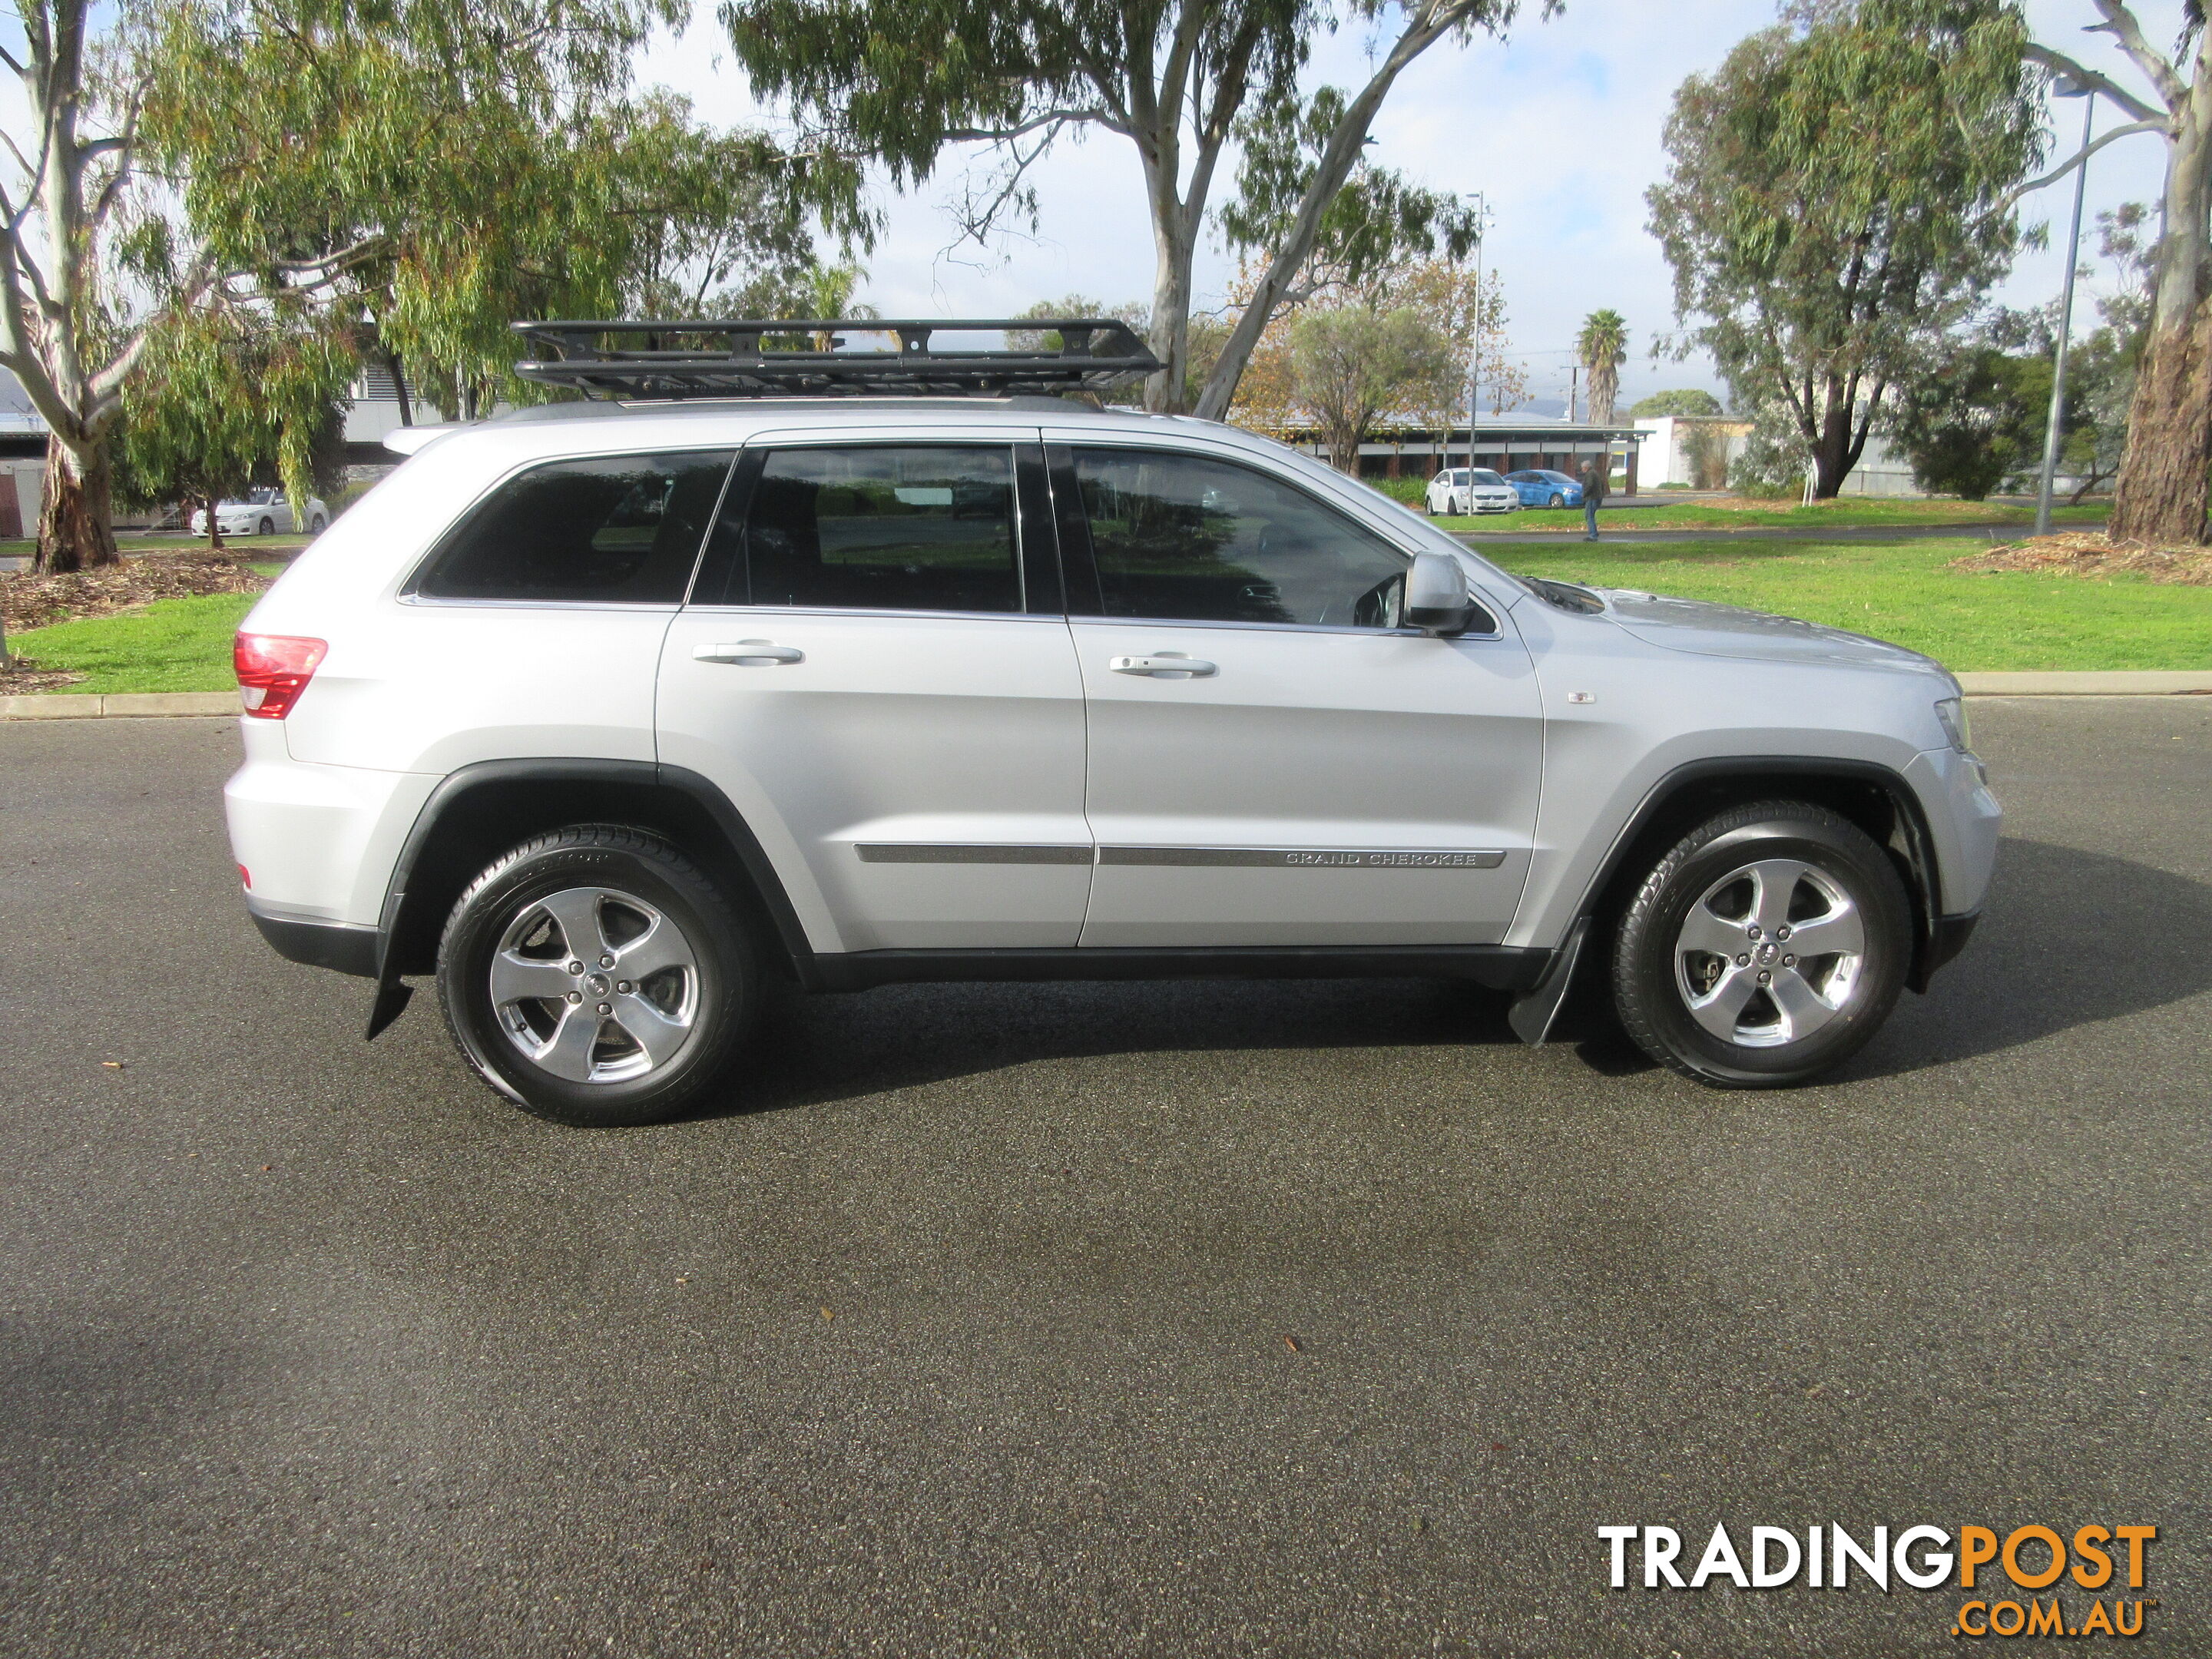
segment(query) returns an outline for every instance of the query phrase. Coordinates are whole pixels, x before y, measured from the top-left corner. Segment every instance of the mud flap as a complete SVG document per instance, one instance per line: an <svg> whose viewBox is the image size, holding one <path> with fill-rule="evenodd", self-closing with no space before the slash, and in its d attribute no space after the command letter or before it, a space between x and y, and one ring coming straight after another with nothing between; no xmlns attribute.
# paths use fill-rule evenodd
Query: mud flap
<svg viewBox="0 0 2212 1659"><path fill-rule="evenodd" d="M412 988L394 976L380 979L364 1033L363 1041L372 1041L393 1023L404 1009L412 995Z"/></svg>
<svg viewBox="0 0 2212 1659"><path fill-rule="evenodd" d="M1543 1048L1568 992L1580 953L1589 929L1589 917L1578 918L1542 977L1534 988L1511 1003L1507 1018L1514 1031L1526 1043L1534 1048Z"/></svg>

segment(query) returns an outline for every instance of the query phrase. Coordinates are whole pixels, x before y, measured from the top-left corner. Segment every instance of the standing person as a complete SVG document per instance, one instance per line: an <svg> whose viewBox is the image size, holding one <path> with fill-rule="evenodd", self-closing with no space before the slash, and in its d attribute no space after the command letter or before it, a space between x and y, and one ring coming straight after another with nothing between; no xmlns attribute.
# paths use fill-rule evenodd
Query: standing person
<svg viewBox="0 0 2212 1659"><path fill-rule="evenodd" d="M1598 540L1597 511L1607 493L1609 483L1611 457L1608 450L1586 458L1579 475L1586 525L1586 541Z"/></svg>

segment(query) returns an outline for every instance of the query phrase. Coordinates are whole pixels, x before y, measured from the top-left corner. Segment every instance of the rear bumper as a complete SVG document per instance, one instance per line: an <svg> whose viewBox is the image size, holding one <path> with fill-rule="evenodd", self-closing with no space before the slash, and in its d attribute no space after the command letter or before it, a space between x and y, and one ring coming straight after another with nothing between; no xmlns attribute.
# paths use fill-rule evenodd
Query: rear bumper
<svg viewBox="0 0 2212 1659"><path fill-rule="evenodd" d="M296 963L325 968L352 975L373 978L377 975L380 959L380 934L375 927L273 913L249 899L246 908L263 938L280 956Z"/></svg>

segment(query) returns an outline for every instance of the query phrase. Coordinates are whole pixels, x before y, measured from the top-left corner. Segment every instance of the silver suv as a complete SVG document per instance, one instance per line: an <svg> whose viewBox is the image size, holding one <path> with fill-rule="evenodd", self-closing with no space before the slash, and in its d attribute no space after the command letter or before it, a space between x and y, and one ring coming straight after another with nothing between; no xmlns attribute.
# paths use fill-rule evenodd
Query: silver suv
<svg viewBox="0 0 2212 1659"><path fill-rule="evenodd" d="M1374 975L1458 977L1510 993L1515 1029L1542 1042L1579 967L1655 1060L1723 1087L1795 1084L1842 1061L1966 941L1990 873L2001 814L1968 742L1959 685L1932 659L1853 634L1726 607L1510 576L1383 496L1277 444L1230 427L1020 395L868 397L690 396L721 384L612 373L569 382L645 393L404 434L416 451L297 561L256 607L237 644L246 761L227 788L230 833L253 920L283 955L374 980L372 1037L433 972L454 1039L489 1084L533 1113L580 1126L656 1121L743 1087L746 1038L766 984L849 992L901 981ZM672 356L577 347L555 370Z"/></svg>

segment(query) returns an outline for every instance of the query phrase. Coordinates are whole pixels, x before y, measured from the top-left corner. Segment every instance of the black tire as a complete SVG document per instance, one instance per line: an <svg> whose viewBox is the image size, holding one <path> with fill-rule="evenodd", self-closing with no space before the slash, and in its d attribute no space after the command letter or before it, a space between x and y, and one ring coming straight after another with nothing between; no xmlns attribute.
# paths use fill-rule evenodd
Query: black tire
<svg viewBox="0 0 2212 1659"><path fill-rule="evenodd" d="M1565 505L1565 497L1561 493L1554 492L1549 496L1547 505L1555 509L1563 508Z"/></svg>
<svg viewBox="0 0 2212 1659"><path fill-rule="evenodd" d="M679 850L655 836L626 826L585 823L541 836L506 853L473 881L453 909L439 946L438 983L447 1024L457 1045L490 1085L536 1115L576 1127L617 1127L663 1121L701 1105L721 1083L757 1004L761 980L756 950L744 921L714 884ZM681 965L648 970L636 983L619 978L621 960L651 934L684 957ZM542 902L574 910L576 892L592 893L588 913L606 954L586 962L592 945L569 935ZM564 996L520 995L495 1006L495 958L530 978L511 979L506 989L544 980L577 987ZM630 1031L647 1026L668 1051L656 1055ZM546 1067L580 1061L585 1076L562 1077ZM568 1029L574 1004L576 1042L556 1042ZM675 925L673 937L651 933L664 921ZM529 1042L543 1043L544 1060L526 1051ZM617 934L642 921L647 928L618 939Z"/></svg>
<svg viewBox="0 0 2212 1659"><path fill-rule="evenodd" d="M273 535L275 529L273 519L265 516L259 520L256 532L264 537Z"/></svg>
<svg viewBox="0 0 2212 1659"><path fill-rule="evenodd" d="M319 535L325 527L325 521L320 514L311 516L308 525L308 534L312 537Z"/></svg>
<svg viewBox="0 0 2212 1659"><path fill-rule="evenodd" d="M1831 810L1803 801L1769 800L1720 812L1683 837L1647 874L1620 921L1611 965L1615 1006L1626 1033L1651 1058L1690 1078L1717 1087L1775 1087L1798 1085L1842 1063L1873 1036L1893 1006L1908 969L1912 935L1911 902L1892 859L1857 827ZM1800 934L1850 949L1797 956L1789 945ZM1734 956L1699 947L1725 943Z"/></svg>

